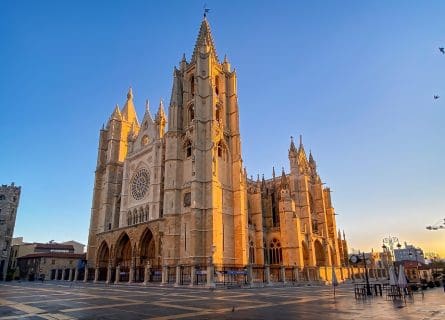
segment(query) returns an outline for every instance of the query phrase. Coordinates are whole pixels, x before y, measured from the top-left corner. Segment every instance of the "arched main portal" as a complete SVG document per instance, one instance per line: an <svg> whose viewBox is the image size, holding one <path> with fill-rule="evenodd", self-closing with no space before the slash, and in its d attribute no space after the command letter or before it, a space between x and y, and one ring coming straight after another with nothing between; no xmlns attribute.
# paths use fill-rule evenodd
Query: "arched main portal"
<svg viewBox="0 0 445 320"><path fill-rule="evenodd" d="M319 240L316 240L314 243L314 247L316 259L316 265L319 266L326 266L326 259L324 250L322 245Z"/></svg>
<svg viewBox="0 0 445 320"><path fill-rule="evenodd" d="M98 251L97 262L97 266L99 269L98 281L105 281L107 278L108 269L108 265L110 260L110 251L106 242L107 241L103 241L100 246Z"/></svg>
<svg viewBox="0 0 445 320"><path fill-rule="evenodd" d="M141 238L139 246L140 250L140 259L141 265L145 266L149 260L151 266L155 266L156 262L157 262L156 257L156 251L155 240L153 234L150 229L147 228L144 232Z"/></svg>
<svg viewBox="0 0 445 320"><path fill-rule="evenodd" d="M305 241L302 241L302 248L303 258L304 266L309 266L310 262L309 252L308 247Z"/></svg>
<svg viewBox="0 0 445 320"><path fill-rule="evenodd" d="M116 246L116 264L121 266L121 270L124 268L129 268L131 265L132 253L132 249L131 242L127 234L125 232L120 238Z"/></svg>

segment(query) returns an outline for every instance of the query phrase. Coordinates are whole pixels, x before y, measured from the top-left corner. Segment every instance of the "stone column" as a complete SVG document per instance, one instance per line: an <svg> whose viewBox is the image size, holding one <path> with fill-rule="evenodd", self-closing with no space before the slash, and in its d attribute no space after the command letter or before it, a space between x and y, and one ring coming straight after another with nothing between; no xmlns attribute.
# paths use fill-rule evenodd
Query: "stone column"
<svg viewBox="0 0 445 320"><path fill-rule="evenodd" d="M70 282L73 281L73 270L71 267L69 270L69 278L68 279Z"/></svg>
<svg viewBox="0 0 445 320"><path fill-rule="evenodd" d="M150 282L150 279L149 279L151 271L151 266L149 261L148 261L145 267L144 274L144 280L143 284L146 285L147 285L148 282Z"/></svg>
<svg viewBox="0 0 445 320"><path fill-rule="evenodd" d="M253 284L253 273L252 266L253 265L249 264L247 266L247 284L251 287Z"/></svg>
<svg viewBox="0 0 445 320"><path fill-rule="evenodd" d="M324 266L325 276L325 281L328 281L328 275L327 266Z"/></svg>
<svg viewBox="0 0 445 320"><path fill-rule="evenodd" d="M215 288L214 275L214 267L213 263L212 263L207 266L207 287L210 288Z"/></svg>
<svg viewBox="0 0 445 320"><path fill-rule="evenodd" d="M112 268L112 264L110 263L109 262L107 269L107 275L106 282L108 285L111 281Z"/></svg>
<svg viewBox="0 0 445 320"><path fill-rule="evenodd" d="M134 282L135 266L133 261L132 260L130 267L129 274L129 278L128 283L132 283Z"/></svg>
<svg viewBox="0 0 445 320"><path fill-rule="evenodd" d="M190 278L190 286L194 286L194 285L196 281L196 268L193 264L190 269L191 270L190 273L191 271Z"/></svg>
<svg viewBox="0 0 445 320"><path fill-rule="evenodd" d="M165 265L163 265L162 268L162 278L161 285L165 285L169 282L167 282L168 272L168 267Z"/></svg>
<svg viewBox="0 0 445 320"><path fill-rule="evenodd" d="M99 267L96 267L95 270L94 280L93 283L97 283L98 282L99 274Z"/></svg>
<svg viewBox="0 0 445 320"><path fill-rule="evenodd" d="M285 268L284 266L280 266L281 279L284 285L286 283L286 279Z"/></svg>
<svg viewBox="0 0 445 320"><path fill-rule="evenodd" d="M175 282L174 286L176 287L180 286L181 269L181 267L182 266L178 265L176 267L176 273Z"/></svg>
<svg viewBox="0 0 445 320"><path fill-rule="evenodd" d="M120 280L120 265L117 265L116 270L115 282L113 283L118 284L119 284Z"/></svg>
<svg viewBox="0 0 445 320"><path fill-rule="evenodd" d="M309 267L306 267L307 279L309 283L311 281L310 276L310 272Z"/></svg>
<svg viewBox="0 0 445 320"><path fill-rule="evenodd" d="M298 267L295 266L293 269L293 274L294 280L295 282L299 282L299 272Z"/></svg>
<svg viewBox="0 0 445 320"><path fill-rule="evenodd" d="M74 280L72 281L77 281L78 280L78 276L79 272L78 268L76 267L74 275Z"/></svg>
<svg viewBox="0 0 445 320"><path fill-rule="evenodd" d="M88 269L86 265L85 267L84 278L83 282L87 282L88 280Z"/></svg>
<svg viewBox="0 0 445 320"><path fill-rule="evenodd" d="M270 265L266 264L265 266L264 264L265 272L264 270L265 274L265 282L266 286L272 285L271 284L270 269Z"/></svg>

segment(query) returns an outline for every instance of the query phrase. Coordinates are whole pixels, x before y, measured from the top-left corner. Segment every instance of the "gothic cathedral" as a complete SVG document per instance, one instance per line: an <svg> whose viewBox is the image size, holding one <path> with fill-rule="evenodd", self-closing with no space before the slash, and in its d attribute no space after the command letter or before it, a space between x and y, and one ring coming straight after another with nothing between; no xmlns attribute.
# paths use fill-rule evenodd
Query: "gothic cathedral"
<svg viewBox="0 0 445 320"><path fill-rule="evenodd" d="M87 254L88 266L100 270L128 270L131 278L147 264L154 267L184 265L205 266L211 263L218 266L275 265L295 266L302 268L309 266L342 266L347 255L346 243L337 232L334 209L331 202L330 189L324 187L317 172L316 164L311 154L307 158L301 138L298 149L292 140L289 151L290 173L283 172L276 177L274 171L271 179L249 179L243 165L240 137L237 95L237 78L226 57L221 63L217 55L208 22L205 17L202 22L191 59L187 61L185 55L174 72L172 90L167 119L162 100L153 119L147 104L141 123L138 119L133 101L133 91L129 90L125 104L121 110L117 105L100 134ZM95 277L104 281L106 272Z"/></svg>

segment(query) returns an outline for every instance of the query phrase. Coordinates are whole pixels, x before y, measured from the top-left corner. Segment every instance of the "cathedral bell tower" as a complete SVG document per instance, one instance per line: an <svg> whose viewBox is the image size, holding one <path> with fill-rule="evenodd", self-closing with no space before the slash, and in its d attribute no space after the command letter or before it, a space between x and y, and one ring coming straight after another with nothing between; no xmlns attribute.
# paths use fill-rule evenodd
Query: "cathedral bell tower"
<svg viewBox="0 0 445 320"><path fill-rule="evenodd" d="M247 264L247 208L246 183L241 154L236 81L236 75L226 58L221 64L218 58L207 19L204 16L190 62L184 57L173 73L174 78L168 117L169 128L165 135L166 151L164 188L164 215L166 222L164 229L163 254L165 264L191 263L242 264Z"/></svg>

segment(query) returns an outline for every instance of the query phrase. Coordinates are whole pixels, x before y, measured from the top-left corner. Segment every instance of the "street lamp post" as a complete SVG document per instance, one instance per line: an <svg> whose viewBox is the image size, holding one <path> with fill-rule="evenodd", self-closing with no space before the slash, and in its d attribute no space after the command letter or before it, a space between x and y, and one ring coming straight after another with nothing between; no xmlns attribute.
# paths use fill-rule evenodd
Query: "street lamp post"
<svg viewBox="0 0 445 320"><path fill-rule="evenodd" d="M365 273L366 285L367 295L372 295L372 294L369 281L367 266L366 262L365 253L364 251L362 254L363 263L365 268Z"/></svg>

